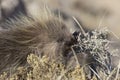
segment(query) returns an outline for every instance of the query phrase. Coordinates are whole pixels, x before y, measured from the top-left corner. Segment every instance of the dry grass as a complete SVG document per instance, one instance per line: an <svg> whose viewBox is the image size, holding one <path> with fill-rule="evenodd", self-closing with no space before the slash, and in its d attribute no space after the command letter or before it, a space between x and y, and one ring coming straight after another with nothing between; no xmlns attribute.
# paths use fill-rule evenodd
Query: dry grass
<svg viewBox="0 0 120 80"><path fill-rule="evenodd" d="M30 65L30 66L25 68L21 67L18 68L17 71L8 78L7 77L7 73L3 73L0 77L0 80L86 80L85 75L83 70L84 69L77 66L73 69L67 70L64 68L64 65L60 64L59 65L54 62L56 61L52 61L50 62L48 58L44 56L44 57L40 59L40 58L33 54L32 54L28 56L27 60ZM95 76L93 79L94 80L96 80Z"/></svg>

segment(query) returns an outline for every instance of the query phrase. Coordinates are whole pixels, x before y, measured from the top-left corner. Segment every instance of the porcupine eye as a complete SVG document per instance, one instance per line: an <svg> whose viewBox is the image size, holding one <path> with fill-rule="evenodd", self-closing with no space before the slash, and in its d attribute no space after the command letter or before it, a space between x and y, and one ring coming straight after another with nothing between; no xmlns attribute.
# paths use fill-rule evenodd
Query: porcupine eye
<svg viewBox="0 0 120 80"><path fill-rule="evenodd" d="M77 41L76 40L73 36L70 40L71 41L66 41L65 45L69 46L69 47L75 44L76 44Z"/></svg>

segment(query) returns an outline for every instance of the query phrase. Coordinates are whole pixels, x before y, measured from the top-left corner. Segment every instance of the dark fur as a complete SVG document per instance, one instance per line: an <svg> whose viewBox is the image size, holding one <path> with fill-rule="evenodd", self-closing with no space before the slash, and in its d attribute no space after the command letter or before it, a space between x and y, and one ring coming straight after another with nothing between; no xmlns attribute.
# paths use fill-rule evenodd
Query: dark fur
<svg viewBox="0 0 120 80"><path fill-rule="evenodd" d="M65 59L68 52L69 54L70 47L74 42L74 38L67 28L65 24L60 20L54 17L48 18L49 19L44 19L42 20L23 17L20 21L19 18L17 22L16 20L10 22L10 24L5 24L5 26L9 26L9 29L3 30L0 33L0 72L8 69L8 71L10 67L17 67L21 65L25 65L27 60L26 59L29 54L32 53L36 54L40 56L46 55L47 56L51 59L55 59L56 61L65 62ZM12 22L14 23L11 23Z"/></svg>

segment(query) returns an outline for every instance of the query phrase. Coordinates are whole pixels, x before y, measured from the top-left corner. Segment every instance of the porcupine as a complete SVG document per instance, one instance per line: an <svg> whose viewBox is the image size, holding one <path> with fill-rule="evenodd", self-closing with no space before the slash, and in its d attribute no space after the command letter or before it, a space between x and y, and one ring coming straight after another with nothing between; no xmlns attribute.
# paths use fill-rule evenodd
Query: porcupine
<svg viewBox="0 0 120 80"><path fill-rule="evenodd" d="M0 25L3 27L8 27L8 29L4 29L0 31L0 72L7 70L9 70L10 67L14 67L15 65L17 67L22 65L23 66L27 64L27 59L26 61L27 56L31 53L37 54L37 55L42 57L43 56L45 55L50 58L48 59L53 59L57 61L58 62L66 63L66 57L68 52L69 54L70 50L70 46L76 42L75 38L74 37L70 32L62 20L56 16L54 16L51 12L43 11L40 16L36 18L23 16L19 16L19 18L14 18L14 20L9 21Z"/></svg>

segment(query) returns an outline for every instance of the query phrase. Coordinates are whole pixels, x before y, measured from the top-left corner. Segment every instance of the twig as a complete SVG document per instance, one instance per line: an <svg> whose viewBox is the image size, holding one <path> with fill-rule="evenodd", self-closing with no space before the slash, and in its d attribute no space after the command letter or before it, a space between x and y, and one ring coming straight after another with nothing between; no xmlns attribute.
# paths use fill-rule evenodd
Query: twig
<svg viewBox="0 0 120 80"><path fill-rule="evenodd" d="M74 16L73 18L76 23L77 23L81 30L85 37L85 33L86 34L84 30L78 21Z"/></svg>
<svg viewBox="0 0 120 80"><path fill-rule="evenodd" d="M75 52L73 48L73 46L71 46L71 49L76 60L78 65L80 66L79 61Z"/></svg>
<svg viewBox="0 0 120 80"><path fill-rule="evenodd" d="M92 72L93 70L93 73L100 79L98 80L102 80L98 74L89 66L87 67L89 67Z"/></svg>

